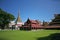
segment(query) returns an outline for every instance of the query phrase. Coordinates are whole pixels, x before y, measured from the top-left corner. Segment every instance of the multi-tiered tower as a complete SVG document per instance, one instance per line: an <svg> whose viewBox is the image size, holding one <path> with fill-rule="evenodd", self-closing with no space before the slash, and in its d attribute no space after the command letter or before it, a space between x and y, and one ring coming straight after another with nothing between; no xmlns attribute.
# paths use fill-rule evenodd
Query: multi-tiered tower
<svg viewBox="0 0 60 40"><path fill-rule="evenodd" d="M54 17L55 17L52 21L52 23L51 21L49 25L53 25L60 26L60 14L55 14Z"/></svg>
<svg viewBox="0 0 60 40"><path fill-rule="evenodd" d="M22 21L20 17L20 11L18 11L18 16L16 22L16 27L17 29L21 27L23 25Z"/></svg>

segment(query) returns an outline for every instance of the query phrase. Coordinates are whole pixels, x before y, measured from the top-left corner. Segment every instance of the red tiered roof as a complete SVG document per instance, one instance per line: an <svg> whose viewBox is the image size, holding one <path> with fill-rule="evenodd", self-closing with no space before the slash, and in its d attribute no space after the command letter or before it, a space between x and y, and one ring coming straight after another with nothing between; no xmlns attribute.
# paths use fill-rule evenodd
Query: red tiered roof
<svg viewBox="0 0 60 40"><path fill-rule="evenodd" d="M30 27L31 26L33 28L40 28L41 24L38 20L32 20L28 19L25 23L23 27Z"/></svg>
<svg viewBox="0 0 60 40"><path fill-rule="evenodd" d="M31 23L37 23L36 20L30 20Z"/></svg>

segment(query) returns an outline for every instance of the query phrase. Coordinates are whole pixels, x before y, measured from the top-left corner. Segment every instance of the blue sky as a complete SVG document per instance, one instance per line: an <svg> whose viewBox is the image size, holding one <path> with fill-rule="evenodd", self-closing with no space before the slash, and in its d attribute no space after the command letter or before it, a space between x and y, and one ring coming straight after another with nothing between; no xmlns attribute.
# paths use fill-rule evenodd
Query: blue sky
<svg viewBox="0 0 60 40"><path fill-rule="evenodd" d="M17 18L19 9L20 11L20 17L22 21L23 22L24 22L29 18L33 20L36 20L34 19L42 21L44 20L48 22L49 21L54 18L54 14L59 13L60 13L60 0L0 0L0 8L1 8L5 11L12 14Z"/></svg>

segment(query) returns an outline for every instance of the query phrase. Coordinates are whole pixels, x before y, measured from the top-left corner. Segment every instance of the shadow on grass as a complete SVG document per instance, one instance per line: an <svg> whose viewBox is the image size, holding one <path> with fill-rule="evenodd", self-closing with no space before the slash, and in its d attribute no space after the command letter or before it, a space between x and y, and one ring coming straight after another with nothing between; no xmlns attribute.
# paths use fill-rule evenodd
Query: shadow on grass
<svg viewBox="0 0 60 40"><path fill-rule="evenodd" d="M60 33L56 33L49 35L49 36L37 38L37 40L60 40Z"/></svg>
<svg viewBox="0 0 60 40"><path fill-rule="evenodd" d="M5 38L4 38L0 38L0 40L9 40Z"/></svg>

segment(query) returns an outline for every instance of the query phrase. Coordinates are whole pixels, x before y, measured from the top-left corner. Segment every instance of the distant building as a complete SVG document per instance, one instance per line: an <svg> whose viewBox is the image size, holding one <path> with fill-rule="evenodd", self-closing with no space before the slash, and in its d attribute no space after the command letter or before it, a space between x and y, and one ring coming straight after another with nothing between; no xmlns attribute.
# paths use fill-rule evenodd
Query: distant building
<svg viewBox="0 0 60 40"><path fill-rule="evenodd" d="M29 30L34 29L38 29L43 26L40 25L42 25L40 21L36 20L30 20L28 17L28 19L24 24L21 28L20 26L21 31L22 29L25 30Z"/></svg>

